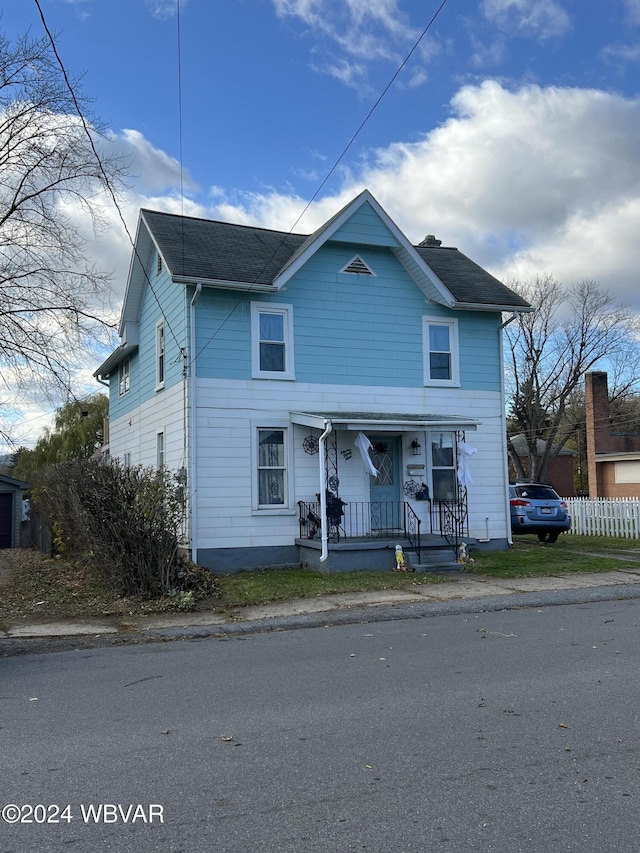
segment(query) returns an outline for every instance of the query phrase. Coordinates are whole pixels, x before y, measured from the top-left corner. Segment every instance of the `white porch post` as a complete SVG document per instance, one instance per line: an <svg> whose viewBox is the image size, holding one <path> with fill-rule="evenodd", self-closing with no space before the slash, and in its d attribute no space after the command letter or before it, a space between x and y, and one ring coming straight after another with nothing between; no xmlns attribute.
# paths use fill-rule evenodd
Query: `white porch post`
<svg viewBox="0 0 640 853"><path fill-rule="evenodd" d="M332 430L332 422L327 419L324 420L325 428L319 440L319 463L320 469L319 473L320 487L320 506L321 528L321 543L322 547L320 559L320 562L326 562L328 555L328 530L326 498L326 492L327 488L326 479L326 468L325 464L326 456L326 440Z"/></svg>

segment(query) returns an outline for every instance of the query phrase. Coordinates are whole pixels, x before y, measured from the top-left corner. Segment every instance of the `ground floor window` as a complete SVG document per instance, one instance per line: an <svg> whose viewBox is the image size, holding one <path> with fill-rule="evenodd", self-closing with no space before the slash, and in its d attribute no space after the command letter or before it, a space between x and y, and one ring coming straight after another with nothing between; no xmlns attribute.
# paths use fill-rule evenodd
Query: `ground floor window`
<svg viewBox="0 0 640 853"><path fill-rule="evenodd" d="M435 500L453 500L457 498L455 444L455 434L451 432L440 432L430 434L430 447L433 489L432 495Z"/></svg>
<svg viewBox="0 0 640 853"><path fill-rule="evenodd" d="M287 505L287 474L286 429L258 429L258 452L257 456L258 476L258 507L282 507Z"/></svg>

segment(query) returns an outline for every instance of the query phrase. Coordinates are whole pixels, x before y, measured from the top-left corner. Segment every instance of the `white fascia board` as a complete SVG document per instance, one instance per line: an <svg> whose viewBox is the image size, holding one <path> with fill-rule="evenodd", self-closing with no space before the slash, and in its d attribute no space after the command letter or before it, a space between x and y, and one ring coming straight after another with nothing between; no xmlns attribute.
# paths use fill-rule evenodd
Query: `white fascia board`
<svg viewBox="0 0 640 853"><path fill-rule="evenodd" d="M291 411L290 416L292 423L318 429L324 429L327 423L331 423L334 428L350 431L361 431L365 429L374 429L379 432L413 431L418 428L425 429L461 429L476 430L481 422L474 419L467 419L460 417L446 417L425 419L417 415L410 420L405 419L373 418L342 417L336 414L326 415Z"/></svg>
<svg viewBox="0 0 640 853"><path fill-rule="evenodd" d="M529 313L535 310L534 306L525 307L521 306L503 305L497 305L482 303L453 302L450 307L457 310L468 310L492 312L513 313Z"/></svg>
<svg viewBox="0 0 640 853"><path fill-rule="evenodd" d="M324 228L320 229L315 240L288 266L274 279L274 285L279 289L315 254L322 245L330 239L332 235L338 231L359 208L366 203L370 205L396 239L400 243L409 250L416 254L407 238L366 188L334 218L330 220Z"/></svg>
<svg viewBox="0 0 640 853"><path fill-rule="evenodd" d="M276 288L271 284L259 284L248 282L226 280L210 279L199 277L174 275L172 278L172 283L195 286L200 283L203 287L218 289L224 289L257 292L275 292Z"/></svg>
<svg viewBox="0 0 640 853"><path fill-rule="evenodd" d="M455 301L452 294L440 279L433 271L410 243L404 238L402 248L393 250L398 260L414 280L427 299L450 308L455 307ZM410 270L407 261L414 261L424 279L417 278ZM429 284L435 289L437 298L434 298L434 293L429 291Z"/></svg>
<svg viewBox="0 0 640 853"><path fill-rule="evenodd" d="M148 228L144 220L140 212L132 251L119 328L119 336L123 336L126 322L138 320L146 279L142 266L141 249L142 244L146 242L147 251L152 239Z"/></svg>

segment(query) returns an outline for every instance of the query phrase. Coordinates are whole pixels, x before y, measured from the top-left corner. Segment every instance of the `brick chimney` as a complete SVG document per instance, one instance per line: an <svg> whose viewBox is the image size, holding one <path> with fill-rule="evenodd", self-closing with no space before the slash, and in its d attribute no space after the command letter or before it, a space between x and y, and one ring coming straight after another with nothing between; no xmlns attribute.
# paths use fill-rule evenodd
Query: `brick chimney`
<svg viewBox="0 0 640 853"><path fill-rule="evenodd" d="M585 374L586 439L589 485L589 493L592 498L598 497L602 491L598 476L598 468L595 457L596 453L610 451L611 428L608 392L608 377L606 372L594 372Z"/></svg>
<svg viewBox="0 0 640 853"><path fill-rule="evenodd" d="M442 240L436 239L435 235L429 234L417 245L420 247L426 247L431 248L440 247L442 243Z"/></svg>

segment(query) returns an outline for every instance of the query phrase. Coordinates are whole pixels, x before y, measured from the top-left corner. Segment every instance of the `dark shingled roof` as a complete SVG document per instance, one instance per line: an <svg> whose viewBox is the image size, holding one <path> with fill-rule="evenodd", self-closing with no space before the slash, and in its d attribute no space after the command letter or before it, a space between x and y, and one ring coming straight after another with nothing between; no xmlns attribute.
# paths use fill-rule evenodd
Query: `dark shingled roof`
<svg viewBox="0 0 640 853"><path fill-rule="evenodd" d="M458 303L472 303L493 304L497 306L529 307L529 303L481 267L455 248L415 246L416 250L445 285Z"/></svg>
<svg viewBox="0 0 640 853"><path fill-rule="evenodd" d="M254 227L174 215L142 209L143 218L147 223L165 261L173 275L212 280L247 282L258 284L270 284L300 245L307 239L306 235L291 234Z"/></svg>
<svg viewBox="0 0 640 853"><path fill-rule="evenodd" d="M292 261L314 236L295 234L254 227L164 213L143 209L141 213L172 275L205 280L239 282L263 285L271 284L284 267ZM529 308L527 302L455 248L417 246L415 249L446 287L458 303L515 308Z"/></svg>

